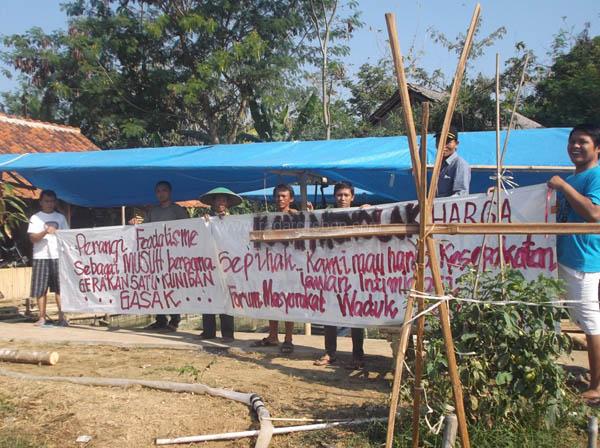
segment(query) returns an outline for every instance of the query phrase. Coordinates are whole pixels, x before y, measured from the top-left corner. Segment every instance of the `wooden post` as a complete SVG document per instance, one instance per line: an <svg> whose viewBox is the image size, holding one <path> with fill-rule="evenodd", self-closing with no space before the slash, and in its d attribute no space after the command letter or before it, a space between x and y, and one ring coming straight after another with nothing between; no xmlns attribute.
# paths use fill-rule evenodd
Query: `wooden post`
<svg viewBox="0 0 600 448"><path fill-rule="evenodd" d="M458 422L459 434L461 438L461 444L462 448L470 448L470 443L464 407L462 388L458 371L454 345L450 325L449 308L447 302L443 301L439 307L439 315L446 352L446 356L448 363L448 369L453 391L455 406ZM445 295L440 271L440 265L434 241L432 237L427 237L427 244L430 261L430 266L436 295L441 296Z"/></svg>
<svg viewBox="0 0 600 448"><path fill-rule="evenodd" d="M422 387L421 383L423 367L423 340L425 321L425 315L418 317L417 324L417 338L415 346L415 374L413 400L412 429L412 448L418 448L419 444L419 430ZM422 103L422 117L421 138L420 142L421 146L421 153L420 157L421 163L421 197L427 200L427 137L429 117L429 102ZM426 230L429 216L426 212L420 214L420 238L418 243L417 266L417 279L416 290L420 292L425 292L424 284L425 268L425 254L426 250L424 237ZM425 307L424 298L418 297L418 313L421 313ZM423 204L423 210L427 210L427 206Z"/></svg>
<svg viewBox="0 0 600 448"><path fill-rule="evenodd" d="M121 206L121 223L124 227L126 224L126 208L125 206Z"/></svg>
<svg viewBox="0 0 600 448"><path fill-rule="evenodd" d="M432 174L431 182L428 196L429 206L433 206L433 201L437 193L437 182L441 166L443 152L452 118L455 108L466 65L467 59L471 49L475 31L477 26L481 7L477 4L474 11L459 61L454 78L447 109L440 135L439 143L437 148L437 152Z"/></svg>
<svg viewBox="0 0 600 448"><path fill-rule="evenodd" d="M500 139L500 70L500 57L498 53L496 53L496 87L495 91L496 107L496 190L495 194L496 200L497 222L501 222L502 200L502 186L501 177L502 173L501 166ZM497 237L501 273L504 275L505 265L503 251L503 236L499 234Z"/></svg>
<svg viewBox="0 0 600 448"><path fill-rule="evenodd" d="M307 209L308 198L307 197L308 192L307 191L307 175L304 173L302 173L299 180L301 197L300 208L302 211L306 211ZM304 323L304 329L305 335L311 335L312 333L311 323Z"/></svg>
<svg viewBox="0 0 600 448"><path fill-rule="evenodd" d="M442 437L442 448L452 448L455 446L457 431L457 418L455 414L444 416L444 429Z"/></svg>
<svg viewBox="0 0 600 448"><path fill-rule="evenodd" d="M300 175L300 181L299 183L300 187L301 199L300 208L303 212L307 210L308 197L307 199L307 175L304 173Z"/></svg>
<svg viewBox="0 0 600 448"><path fill-rule="evenodd" d="M598 418L595 416L589 416L588 419L588 448L597 448L598 430Z"/></svg>
<svg viewBox="0 0 600 448"><path fill-rule="evenodd" d="M71 225L72 211L71 205L72 204L68 203L66 205L66 219L69 226L70 229L73 226Z"/></svg>

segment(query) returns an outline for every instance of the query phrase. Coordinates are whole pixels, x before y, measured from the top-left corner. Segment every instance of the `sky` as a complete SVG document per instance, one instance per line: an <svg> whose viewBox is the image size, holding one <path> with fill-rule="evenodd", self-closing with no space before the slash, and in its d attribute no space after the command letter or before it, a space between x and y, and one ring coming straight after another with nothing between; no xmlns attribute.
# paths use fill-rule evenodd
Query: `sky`
<svg viewBox="0 0 600 448"><path fill-rule="evenodd" d="M412 45L419 56L418 64L430 72L438 68L442 69L447 80L451 80L456 67L458 57L432 41L427 30L434 28L450 38L466 32L476 2L471 0L358 0L364 26L356 31L348 43L352 51L345 61L348 72L353 74L363 62L376 63L379 59L390 56L384 13L395 12L401 48L405 55ZM495 70L495 54L499 53L502 61L514 55L514 44L522 40L544 62L555 34L562 28L572 28L577 32L583 29L584 23L591 22L591 36L600 35L600 0L481 0L482 27L480 36L485 36L503 25L507 30L505 37L487 50L484 56L474 61L471 75L481 72L491 76ZM66 0L25 0L21 1L0 1L0 32L5 35L24 32L32 27L40 27L47 32L66 28L65 15L59 5ZM0 74L0 92L16 87L16 81Z"/></svg>

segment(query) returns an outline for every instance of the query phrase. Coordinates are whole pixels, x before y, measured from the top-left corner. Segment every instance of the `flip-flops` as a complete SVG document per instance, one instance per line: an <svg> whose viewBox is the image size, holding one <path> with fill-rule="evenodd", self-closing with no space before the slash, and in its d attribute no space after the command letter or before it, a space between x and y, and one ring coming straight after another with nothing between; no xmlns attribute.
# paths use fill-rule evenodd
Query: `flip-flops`
<svg viewBox="0 0 600 448"><path fill-rule="evenodd" d="M346 364L346 369L351 370L360 370L364 369L365 365L365 362L363 357L355 357L353 356L352 362L347 365Z"/></svg>
<svg viewBox="0 0 600 448"><path fill-rule="evenodd" d="M277 341L272 341L266 337L260 340L254 341L251 343L251 347L275 347L279 345Z"/></svg>
<svg viewBox="0 0 600 448"><path fill-rule="evenodd" d="M283 354L291 354L294 350L294 346L292 342L284 341L286 342L283 342L280 348L280 352Z"/></svg>
<svg viewBox="0 0 600 448"><path fill-rule="evenodd" d="M327 354L326 354L319 358L320 359L314 361L312 365L319 366L328 366L336 362L336 358Z"/></svg>

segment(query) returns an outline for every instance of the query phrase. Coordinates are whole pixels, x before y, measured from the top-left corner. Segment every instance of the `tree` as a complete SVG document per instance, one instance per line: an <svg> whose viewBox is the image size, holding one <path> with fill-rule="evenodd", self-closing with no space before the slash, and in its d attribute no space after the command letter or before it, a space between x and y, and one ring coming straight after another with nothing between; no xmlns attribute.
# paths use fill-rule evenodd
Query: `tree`
<svg viewBox="0 0 600 448"><path fill-rule="evenodd" d="M535 93L528 99L529 107L536 120L547 126L573 126L583 122L600 123L600 36L590 38L586 32L582 32L578 37L568 53L555 55L553 63L547 76L538 83L535 89ZM555 46L560 52L561 46L557 47L555 39ZM561 38L562 33L556 37Z"/></svg>
<svg viewBox="0 0 600 448"><path fill-rule="evenodd" d="M400 108L390 112L386 119L376 126L370 125L369 118L377 108L391 97L397 89L397 82L389 59L382 59L375 65L367 63L361 65L354 80L347 80L343 85L351 92L348 102L351 113L357 119L357 127L353 133L358 136L395 135L404 131Z"/></svg>
<svg viewBox="0 0 600 448"><path fill-rule="evenodd" d="M309 58L314 64L320 66L320 85L322 100L322 114L326 140L331 139L332 117L330 106L335 82L343 80L345 76L343 65L336 57L349 55L349 46L334 42L344 39L349 39L354 29L361 26L360 14L357 10L358 4L356 0L348 0L346 4L349 11L349 17L339 17L339 0L305 0L305 6L310 22L310 26L307 30L309 38L317 42L317 56L313 55Z"/></svg>
<svg viewBox="0 0 600 448"><path fill-rule="evenodd" d="M40 118L61 121L78 126L101 147L164 145L168 144L233 142L248 120L247 112L250 100L256 99L294 74L300 61L297 55L304 47L297 39L303 29L302 11L293 0L246 0L235 2L216 0L209 2L194 0L74 0L64 6L69 22L69 32L45 33L38 29L5 38L4 61L21 73L23 84L19 93L4 96L4 108L13 110L19 106L18 98L33 88L37 89L34 97L44 106L34 110Z"/></svg>

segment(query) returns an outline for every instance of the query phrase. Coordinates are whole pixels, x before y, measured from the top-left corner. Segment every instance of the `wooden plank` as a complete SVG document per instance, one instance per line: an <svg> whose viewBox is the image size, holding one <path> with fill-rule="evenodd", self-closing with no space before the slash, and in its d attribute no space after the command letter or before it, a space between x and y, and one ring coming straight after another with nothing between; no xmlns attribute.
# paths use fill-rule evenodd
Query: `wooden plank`
<svg viewBox="0 0 600 448"><path fill-rule="evenodd" d="M4 296L4 300L11 300L29 297L30 292L31 272L31 267L18 267L16 268L6 268L0 269L0 290Z"/></svg>

